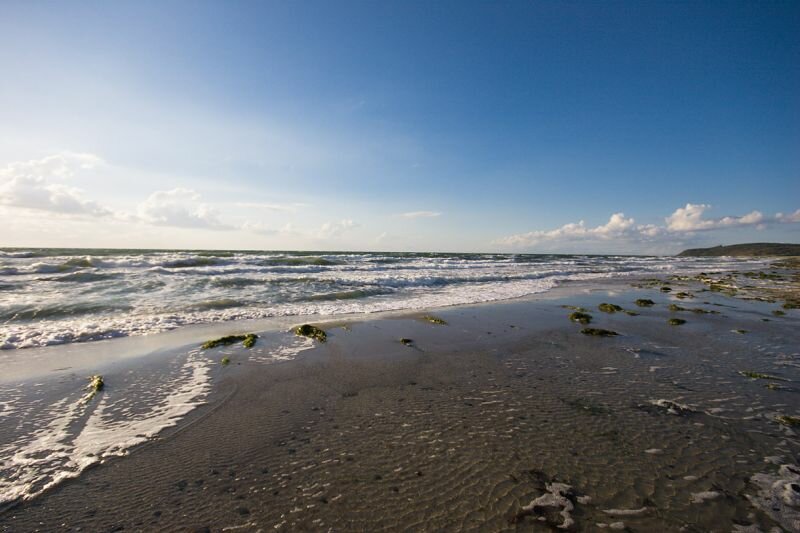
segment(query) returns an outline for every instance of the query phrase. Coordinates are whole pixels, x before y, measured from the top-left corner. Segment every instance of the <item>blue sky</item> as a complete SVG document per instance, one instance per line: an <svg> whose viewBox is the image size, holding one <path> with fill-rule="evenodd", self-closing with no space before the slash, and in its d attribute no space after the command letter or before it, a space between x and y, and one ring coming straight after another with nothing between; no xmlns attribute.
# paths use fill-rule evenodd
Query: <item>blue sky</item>
<svg viewBox="0 0 800 533"><path fill-rule="evenodd" d="M4 2L0 8L0 214L6 222L0 245L189 247L220 248L672 253L686 246L753 241L800 242L800 10L798 2L183 2Z"/></svg>

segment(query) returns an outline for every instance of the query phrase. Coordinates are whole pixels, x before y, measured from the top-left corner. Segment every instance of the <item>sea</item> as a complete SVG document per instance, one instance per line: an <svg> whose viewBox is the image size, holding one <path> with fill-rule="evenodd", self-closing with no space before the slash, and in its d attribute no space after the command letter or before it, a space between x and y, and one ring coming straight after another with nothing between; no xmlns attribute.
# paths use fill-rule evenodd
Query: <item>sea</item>
<svg viewBox="0 0 800 533"><path fill-rule="evenodd" d="M693 258L653 256L322 252L140 250L102 249L0 249L0 349L7 350L152 334L195 324L286 316L316 315L323 317L360 313L422 309L511 299L549 291L562 283L613 277L637 277L675 272L687 273L735 268L746 260L730 258Z"/></svg>

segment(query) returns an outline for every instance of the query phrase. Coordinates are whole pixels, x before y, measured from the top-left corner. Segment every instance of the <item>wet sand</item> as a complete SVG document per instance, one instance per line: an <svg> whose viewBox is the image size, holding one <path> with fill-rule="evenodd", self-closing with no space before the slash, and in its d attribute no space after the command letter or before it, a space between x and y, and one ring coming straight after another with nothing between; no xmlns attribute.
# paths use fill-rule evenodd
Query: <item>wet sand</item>
<svg viewBox="0 0 800 533"><path fill-rule="evenodd" d="M0 513L0 531L66 530L103 531L141 530L204 531L552 530L717 531L800 530L800 479L795 472L800 444L793 422L800 414L800 310L790 309L775 317L781 305L703 289L708 282L672 282L669 294L654 282L581 287L542 298L435 311L448 325L435 325L416 315L325 325L329 340L292 361L261 365L244 349L227 350L232 364L214 368L213 391L184 421L122 458L112 458L36 498ZM569 322L566 306L583 306L594 318L589 326L617 331L616 338L581 335L584 325ZM607 301L639 314L602 313L597 306ZM719 314L667 309L670 304ZM635 299L653 299L653 307L637 307ZM685 318L683 326L669 326L668 318ZM674 295L684 290L695 297L682 299Z"/></svg>

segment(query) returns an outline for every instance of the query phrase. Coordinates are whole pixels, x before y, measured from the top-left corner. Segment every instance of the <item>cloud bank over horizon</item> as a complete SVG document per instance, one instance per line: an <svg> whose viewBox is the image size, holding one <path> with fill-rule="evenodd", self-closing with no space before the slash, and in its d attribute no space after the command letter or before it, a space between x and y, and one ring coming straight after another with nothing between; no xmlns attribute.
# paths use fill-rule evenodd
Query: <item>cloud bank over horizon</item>
<svg viewBox="0 0 800 533"><path fill-rule="evenodd" d="M636 225L634 218L628 218L621 212L612 214L607 223L593 228L587 227L582 219L577 223L569 223L552 230L538 230L506 236L496 240L494 244L506 249L515 250L531 249L541 244L551 242L569 243L599 241L619 241L631 243L670 242L674 241L676 236L693 236L697 233L732 228L753 227L759 230L765 230L769 225L780 224L800 223L800 208L789 214L777 213L772 216L767 216L756 210L741 216L726 216L719 218L704 218L703 214L712 208L710 204L696 204L688 203L683 207L677 208L673 213L664 218L664 225L644 224Z"/></svg>
<svg viewBox="0 0 800 533"><path fill-rule="evenodd" d="M89 153L62 152L38 159L11 163L0 169L0 206L19 212L38 213L37 217L50 218L68 226L71 220L105 220L121 226L147 226L201 232L205 235L237 232L268 239L260 242L263 247L270 247L270 239L289 239L300 248L333 248L344 243L342 238L356 230L365 230L372 243L380 248L387 241L388 229L366 219L364 223L358 222L350 215L299 228L290 218L313 208L313 204L302 202L287 203L210 201L196 190L182 187L153 191L139 201L133 201L131 210L115 209L102 203L69 183L84 172L111 171L112 167L101 157ZM761 232L772 226L800 223L800 208L788 214L778 212L768 216L755 209L743 215L730 215L714 218L707 217L713 206L703 203L688 203L663 218L663 224L637 224L635 219L621 212L613 213L606 223L591 227L583 220L548 230L537 230L505 236L482 244L484 250L519 252L546 251L550 248L613 243L635 252L656 244L674 245L701 234L738 228L753 228ZM411 234L418 228L415 221L440 219L443 214L438 211L408 211L393 217L408 221ZM279 216L272 225L259 220L258 215L266 213ZM225 242L221 239L215 247L226 248ZM410 238L408 248L414 250L414 240Z"/></svg>

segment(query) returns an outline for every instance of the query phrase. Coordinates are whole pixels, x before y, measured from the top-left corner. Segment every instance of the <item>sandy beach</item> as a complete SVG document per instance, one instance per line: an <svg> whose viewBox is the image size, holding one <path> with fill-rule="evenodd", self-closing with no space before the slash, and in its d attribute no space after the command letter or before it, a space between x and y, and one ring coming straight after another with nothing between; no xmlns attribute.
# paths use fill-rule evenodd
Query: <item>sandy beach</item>
<svg viewBox="0 0 800 533"><path fill-rule="evenodd" d="M241 347L204 350L201 356L213 360L212 387L201 406L124 457L112 457L32 499L7 507L0 517L2 531L69 530L98 531L145 530L186 531L505 530L754 531L797 530L800 524L798 450L800 338L797 309L708 289L709 283L664 279L567 285L538 298L435 310L447 324L433 324L420 313L321 323L329 338L287 362L259 363L259 347L270 344L265 334L251 351ZM593 317L589 326L568 320L578 306ZM586 326L618 332L611 338L580 333ZM618 305L623 310L608 314L597 309L602 302ZM59 381L76 387L86 378L74 374ZM157 369L164 360L152 357L140 363ZM684 318L685 324L669 325L671 318ZM635 305L644 298L654 301L652 306ZM104 374L112 388L115 372Z"/></svg>

